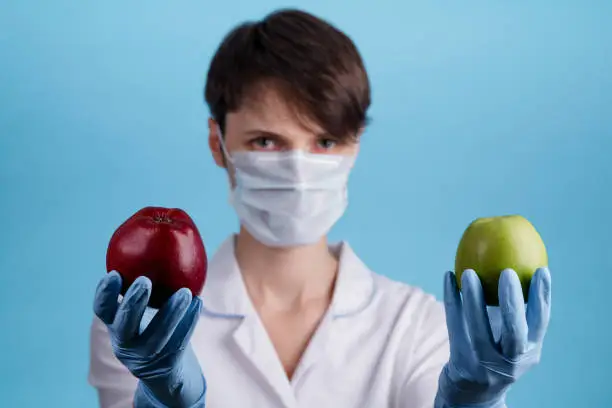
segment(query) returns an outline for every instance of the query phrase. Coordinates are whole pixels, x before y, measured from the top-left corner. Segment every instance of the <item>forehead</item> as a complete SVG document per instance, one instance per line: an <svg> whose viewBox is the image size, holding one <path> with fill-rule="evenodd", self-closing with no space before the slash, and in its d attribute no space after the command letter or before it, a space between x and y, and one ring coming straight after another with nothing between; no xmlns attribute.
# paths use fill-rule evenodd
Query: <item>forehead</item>
<svg viewBox="0 0 612 408"><path fill-rule="evenodd" d="M287 137L296 138L310 137L321 134L325 131L294 104L289 101L277 87L261 85L255 88L246 95L239 109L234 112L228 113L226 119L226 134L239 134L254 130L260 130L283 135Z"/></svg>

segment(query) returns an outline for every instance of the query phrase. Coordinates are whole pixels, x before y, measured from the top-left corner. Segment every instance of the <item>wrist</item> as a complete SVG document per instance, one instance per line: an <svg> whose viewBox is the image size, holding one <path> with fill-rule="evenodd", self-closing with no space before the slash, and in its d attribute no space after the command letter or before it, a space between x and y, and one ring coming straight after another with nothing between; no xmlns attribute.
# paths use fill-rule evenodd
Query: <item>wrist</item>
<svg viewBox="0 0 612 408"><path fill-rule="evenodd" d="M199 385L193 384L178 383L172 384L160 384L161 379L157 379L153 382L140 380L138 384L134 398L134 408L165 408L169 407L188 408L205 408L206 386L206 382L203 374L199 379ZM181 391L185 390L190 390L186 393ZM197 393L198 388L201 392Z"/></svg>
<svg viewBox="0 0 612 408"><path fill-rule="evenodd" d="M434 404L434 408L507 408L505 401L505 398L495 401L481 403L475 404L459 404L448 402L439 392L436 396Z"/></svg>
<svg viewBox="0 0 612 408"><path fill-rule="evenodd" d="M171 370L157 371L153 375L146 378L141 377L140 382L143 393L161 403L163 407L198 408L204 405L194 405L204 400L206 389L206 381L204 377L198 361L191 347L187 347L184 352L183 356ZM153 405L151 407L158 407Z"/></svg>
<svg viewBox="0 0 612 408"><path fill-rule="evenodd" d="M463 378L457 371L452 369L451 363L447 363L440 374L436 399L435 408L506 408L505 402L507 387L498 387L492 384L483 383L468 379Z"/></svg>

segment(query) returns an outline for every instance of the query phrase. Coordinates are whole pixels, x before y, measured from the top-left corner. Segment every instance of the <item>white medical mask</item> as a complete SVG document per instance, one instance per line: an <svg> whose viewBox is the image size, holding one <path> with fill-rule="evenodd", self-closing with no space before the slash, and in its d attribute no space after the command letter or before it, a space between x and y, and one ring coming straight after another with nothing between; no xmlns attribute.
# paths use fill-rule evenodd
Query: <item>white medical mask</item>
<svg viewBox="0 0 612 408"><path fill-rule="evenodd" d="M347 185L349 174L355 161L355 156L349 156L307 153L300 150L265 152L257 151L238 151L229 155L221 138L220 144L227 159L234 169L235 186L230 193L230 202L235 209L244 227L259 241L267 246L282 247L298 246L315 243L325 235L344 213L348 204Z"/></svg>

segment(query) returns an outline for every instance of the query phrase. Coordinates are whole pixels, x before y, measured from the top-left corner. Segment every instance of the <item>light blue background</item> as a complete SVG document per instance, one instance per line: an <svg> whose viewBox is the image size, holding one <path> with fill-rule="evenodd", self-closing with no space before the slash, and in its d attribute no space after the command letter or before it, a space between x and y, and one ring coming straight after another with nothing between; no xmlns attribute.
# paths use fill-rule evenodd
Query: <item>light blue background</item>
<svg viewBox="0 0 612 408"><path fill-rule="evenodd" d="M105 271L105 247L115 227L137 209L151 204L184 207L196 220L211 253L237 224L227 201L226 179L210 158L206 138L207 111L201 94L209 61L222 36L239 21L259 18L278 6L308 6L309 10L329 19L352 36L363 53L373 83L373 123L364 138L362 153L351 182L351 207L332 235L348 239L367 263L378 272L420 286L440 297L443 272L453 266L454 251L464 227L477 216L522 213L536 225L548 245L554 288L554 309L542 363L513 389L509 398L510 407L612 407L610 328L612 169L612 8L603 3L524 2L425 2L325 0L284 3L273 1L106 1L14 1L2 1L0 18L0 405L8 407L95 407L95 392L87 386L88 338L93 290Z"/></svg>

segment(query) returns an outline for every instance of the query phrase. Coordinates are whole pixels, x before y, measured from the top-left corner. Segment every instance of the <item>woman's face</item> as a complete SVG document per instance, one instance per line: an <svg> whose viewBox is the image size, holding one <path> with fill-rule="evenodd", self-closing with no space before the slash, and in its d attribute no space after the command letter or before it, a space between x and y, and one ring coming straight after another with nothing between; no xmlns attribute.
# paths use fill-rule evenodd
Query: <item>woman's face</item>
<svg viewBox="0 0 612 408"><path fill-rule="evenodd" d="M245 102L240 110L227 114L224 135L225 146L230 155L235 151L270 151L303 150L307 152L322 154L357 155L359 148L359 143L352 140L340 143L333 135L326 134L320 126L297 117L294 112L274 89L269 88L256 98ZM216 164L225 169L226 165L220 144L217 125L214 119L209 119L209 145Z"/></svg>

